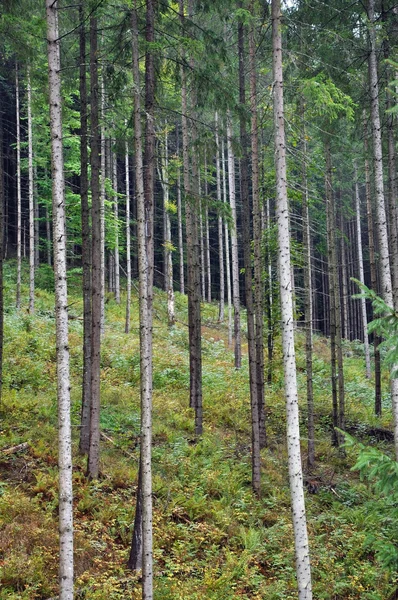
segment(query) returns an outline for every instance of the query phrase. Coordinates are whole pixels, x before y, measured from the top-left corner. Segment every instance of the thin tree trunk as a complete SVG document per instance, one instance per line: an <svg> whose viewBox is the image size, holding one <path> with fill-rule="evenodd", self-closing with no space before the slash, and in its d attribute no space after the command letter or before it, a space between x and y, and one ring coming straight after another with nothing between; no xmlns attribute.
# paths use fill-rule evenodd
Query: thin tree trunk
<svg viewBox="0 0 398 600"><path fill-rule="evenodd" d="M88 199L88 123L86 69L86 39L84 5L82 0L79 7L80 31L80 122L81 132L80 158L81 164L80 185L82 241L83 289L83 371L82 394L81 425L80 432L79 449L81 453L88 454L90 441L90 414L91 392L91 330L92 326L91 303L91 248L90 225L90 211Z"/></svg>
<svg viewBox="0 0 398 600"><path fill-rule="evenodd" d="M34 172L33 182L34 180L34 236L35 240L34 245L34 255L35 269L38 269L40 265L40 251L39 244L40 246L39 223L40 216L39 209L38 195L37 182L37 167L35 164L33 174Z"/></svg>
<svg viewBox="0 0 398 600"><path fill-rule="evenodd" d="M186 226L187 248L188 284L188 318L190 365L190 406L195 409L195 435L201 435L203 430L202 415L202 372L201 349L201 320L200 301L201 295L199 238L198 225L198 175L197 162L194 149L191 156L192 176L192 183L189 170L189 146L190 142L188 128L187 107L188 103L187 98L186 71L183 65L181 71L182 119L183 159L184 190L186 201ZM179 0L180 19L183 31L185 27L184 6L184 0ZM196 130L193 120L191 126L191 145L194 146L196 139ZM195 94L191 91L191 105L195 106ZM184 62L185 57L183 52L182 58Z"/></svg>
<svg viewBox="0 0 398 600"><path fill-rule="evenodd" d="M224 225L225 241L226 272L227 295L228 317L228 344L229 348L232 348L232 296L231 275L229 233L228 224L226 220ZM224 139L222 139L221 151L222 157L222 170L223 192L223 201L226 205L228 201L227 198L226 173L225 162L225 156Z"/></svg>
<svg viewBox="0 0 398 600"><path fill-rule="evenodd" d="M127 290L126 299L126 311L125 332L127 335L130 331L131 298L131 282L132 278L131 273L131 250L130 211L130 181L129 158L129 147L127 139L125 142L125 175L126 197L126 265L127 277L126 286Z"/></svg>
<svg viewBox="0 0 398 600"><path fill-rule="evenodd" d="M129 569L138 571L142 569L143 551L142 526L142 465L140 460L139 468L138 481L136 495L135 516L134 520L132 544L131 545L129 559L127 565Z"/></svg>
<svg viewBox="0 0 398 600"><path fill-rule="evenodd" d="M394 307L388 243L387 226L384 198L383 167L381 128L379 109L379 96L376 51L374 0L369 0L369 17L370 25L369 34L370 38L369 69L371 105L374 163L376 202L377 221L381 275L380 279L383 299L392 309ZM392 410L394 421L394 434L396 459L398 459L398 380L394 376L396 365L392 367L390 383L391 387Z"/></svg>
<svg viewBox="0 0 398 600"><path fill-rule="evenodd" d="M302 137L303 141L302 162L303 209L303 237L304 259L304 288L305 298L304 303L306 338L306 370L307 392L307 405L308 415L307 419L308 427L308 447L307 466L310 471L315 466L315 438L314 415L313 376L313 317L312 294L313 289L312 282L312 271L311 242L309 207L307 171L307 150L304 106L302 103L301 112L303 119L303 130Z"/></svg>
<svg viewBox="0 0 398 600"><path fill-rule="evenodd" d="M175 322L175 311L174 300L173 277L172 247L171 230L171 226L169 210L169 177L168 172L169 168L168 151L168 136L166 131L164 145L159 159L160 165L161 182L163 194L164 226L164 245L165 267L165 290L167 294L168 304L167 313L168 311L168 325L173 326Z"/></svg>
<svg viewBox="0 0 398 600"><path fill-rule="evenodd" d="M371 278L371 289L377 293L377 275L375 251L374 221L372 207L371 190L370 169L368 155L368 135L366 115L364 110L364 139L365 161L365 187L367 214L368 235L369 243L369 259ZM381 391L381 363L379 345L381 341L380 337L374 332L373 342L374 348L375 391L375 414L380 417L382 412Z"/></svg>
<svg viewBox="0 0 398 600"><path fill-rule="evenodd" d="M298 589L299 600L312 600L311 572L303 484L300 442L298 400L294 337L293 302L291 286L290 259L289 212L287 195L286 154L284 124L282 49L280 0L272 0L273 76L275 151L276 183L276 206L278 226L278 257L280 284L282 335L287 421L287 432L289 477L292 507Z"/></svg>
<svg viewBox="0 0 398 600"><path fill-rule="evenodd" d="M0 412L3 408L2 400L3 380L3 362L4 340L4 300L3 277L4 249L4 209L5 201L4 178L4 166L3 143L3 117L2 100L0 97Z"/></svg>
<svg viewBox="0 0 398 600"><path fill-rule="evenodd" d="M50 267L52 265L51 250L51 224L48 206L46 203L45 209L46 229L47 252L47 263ZM47 174L46 177L47 179Z"/></svg>
<svg viewBox="0 0 398 600"><path fill-rule="evenodd" d="M178 236L179 258L180 287L180 293L183 294L185 293L184 275L184 257L183 234L182 214L181 183L181 178L180 169L178 166L177 173L177 207L178 229ZM179 155L178 138L178 127L177 130L177 155Z"/></svg>
<svg viewBox="0 0 398 600"><path fill-rule="evenodd" d="M241 369L241 342L240 319L240 301L239 278L238 246L237 239L237 220L236 209L235 186L235 159L232 146L232 126L230 117L228 114L227 121L228 162L229 190L229 199L232 217L231 243L232 259L232 290L234 313L234 326L235 348L235 369Z"/></svg>
<svg viewBox="0 0 398 600"><path fill-rule="evenodd" d="M74 595L73 584L73 503L72 480L72 451L70 405L70 385L68 331L68 309L66 267L66 227L62 135L62 113L60 47L58 25L57 0L46 0L49 79L50 127L51 135L53 216L54 236L54 261L55 273L57 370L58 425L59 505L59 539L60 549L59 570L60 600L73 600Z"/></svg>
<svg viewBox="0 0 398 600"><path fill-rule="evenodd" d="M330 328L331 350L331 374L332 394L333 422L332 441L334 446L340 446L342 440L336 428L340 427L338 392L339 374L337 365L338 359L338 327L337 323L338 317L338 286L337 277L335 227L335 213L333 193L331 175L332 177L332 169L330 151L330 143L328 139L325 143L325 160L326 164L325 181L326 208L327 214L327 234L329 289L330 307Z"/></svg>
<svg viewBox="0 0 398 600"><path fill-rule="evenodd" d="M206 263L207 285L207 299L208 303L211 303L212 296L211 293L211 266L210 243L209 214L207 203L208 193L207 170L207 162L206 153L205 153L204 176L204 181L205 203L206 203L205 210L205 247Z"/></svg>
<svg viewBox="0 0 398 600"><path fill-rule="evenodd" d="M245 118L241 112L240 119L240 144L242 155L240 162L240 171L242 210L244 262L245 276L245 290L247 317L247 330L249 365L250 400L251 407L252 445L252 486L256 495L260 495L261 475L260 436L257 376L257 352L255 333L253 292L253 282L251 258L250 219L251 212L248 181L248 175L247 136ZM244 40L244 30L242 21L238 22L239 89L239 99L241 107L245 105Z"/></svg>
<svg viewBox="0 0 398 600"><path fill-rule="evenodd" d="M17 274L16 297L16 307L19 311L21 307L21 237L22 232L21 221L21 159L20 136L20 115L19 92L19 87L18 66L16 62L16 141L17 171L16 175L17 185ZM3 223L3 217L1 221Z"/></svg>
<svg viewBox="0 0 398 600"><path fill-rule="evenodd" d="M220 288L219 311L219 315L218 319L220 323L224 321L225 291L224 257L223 240L223 220L221 212L221 205L222 199L221 190L221 179L220 156L220 143L219 136L218 115L218 111L215 114L215 123L216 131L215 135L216 139L216 175L217 197L217 201L220 205L220 208L218 214L218 240L219 262L219 282Z"/></svg>
<svg viewBox="0 0 398 600"><path fill-rule="evenodd" d="M106 194L105 190L106 172L106 142L105 119L105 96L104 69L102 69L101 80L101 118L102 122L100 130L100 208L100 254L101 276L101 297L100 301L101 305L100 314L100 331L102 337L105 331L105 247L105 200Z"/></svg>
<svg viewBox="0 0 398 600"><path fill-rule="evenodd" d="M111 156L113 180L113 188L114 194L113 203L115 226L115 240L114 257L115 279L115 300L117 304L120 304L120 274L119 251L119 227L118 204L118 191L117 168L117 159L116 152L111 152Z"/></svg>
<svg viewBox="0 0 398 600"><path fill-rule="evenodd" d="M256 50L254 34L254 26L252 21L249 36L250 82L251 137L252 173L253 220L254 254L254 304L255 326L257 397L259 420L260 447L265 447L266 443L264 386L264 351L263 328L263 277L262 252L261 248L262 240L261 211L260 202L259 179L258 121L257 116L257 93L256 64L255 60ZM254 13L254 1L251 5L251 12Z"/></svg>
<svg viewBox="0 0 398 600"><path fill-rule="evenodd" d="M200 254L201 276L201 294L203 303L206 299L206 275L204 235L203 220L202 199L201 194L200 171L199 172L199 220L200 242Z"/></svg>
<svg viewBox="0 0 398 600"><path fill-rule="evenodd" d="M101 338L101 299L102 289L101 266L101 207L99 174L100 168L100 140L99 115L98 52L97 19L93 14L90 18L90 69L91 115L91 178L92 212L92 298L91 306L92 314L91 349L91 395L90 418L90 439L88 459L88 476L93 479L97 479L99 475L100 441L100 360Z"/></svg>
<svg viewBox="0 0 398 600"><path fill-rule="evenodd" d="M364 271L362 247L361 218L359 188L357 168L356 162L354 162L355 180L355 193L356 215L357 242L358 248L359 276L359 281L363 284L365 283L364 278ZM371 372L370 355L367 328L366 298L365 300L364 296L361 300L361 309L364 338L365 366L366 364L366 377L371 378Z"/></svg>
<svg viewBox="0 0 398 600"><path fill-rule="evenodd" d="M30 314L33 314L35 309L35 236L34 213L34 180L33 157L32 117L32 108L30 70L28 67L27 82L27 95L28 129L28 167L29 189L29 310Z"/></svg>

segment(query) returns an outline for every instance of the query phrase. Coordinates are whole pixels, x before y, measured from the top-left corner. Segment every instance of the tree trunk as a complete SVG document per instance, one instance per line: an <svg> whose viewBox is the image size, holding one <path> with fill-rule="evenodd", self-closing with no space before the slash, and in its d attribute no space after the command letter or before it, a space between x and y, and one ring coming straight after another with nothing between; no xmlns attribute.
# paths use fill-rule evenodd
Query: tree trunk
<svg viewBox="0 0 398 600"><path fill-rule="evenodd" d="M196 130L193 120L190 125L191 141L189 137L187 111L187 97L186 74L183 64L181 72L182 118L183 164L184 189L186 201L186 227L187 249L188 285L188 320L190 364L190 406L195 409L195 435L201 435L203 430L202 415L202 372L201 349L201 319L200 302L201 296L200 263L198 222L198 182L197 163L194 149L191 157L192 169L192 184L189 169L189 143L193 147L196 141ZM184 0L179 0L180 19L183 31L185 29ZM191 105L195 106L195 95L191 91ZM184 53L182 57L184 62L185 58Z"/></svg>
<svg viewBox="0 0 398 600"><path fill-rule="evenodd" d="M3 408L2 401L3 377L3 361L4 339L4 301L3 278L4 246L4 207L5 201L4 178L4 166L3 143L3 117L2 102L0 97L0 412Z"/></svg>
<svg viewBox="0 0 398 600"><path fill-rule="evenodd" d="M57 372L58 421L59 511L59 536L60 550L59 567L60 600L73 600L73 505L72 482L72 451L70 405L70 385L68 331L68 309L66 267L66 227L62 135L62 113L60 47L58 25L57 0L46 0L49 79L50 127L51 137L53 214L55 286L56 305L55 310L56 318Z"/></svg>
<svg viewBox="0 0 398 600"><path fill-rule="evenodd" d="M250 400L251 408L252 446L252 486L256 495L260 496L261 474L259 414L257 378L257 360L253 298L253 283L251 257L250 219L251 211L249 193L248 176L247 136L245 118L241 112L240 119L240 144L242 155L240 162L240 173L241 189L243 232L244 265L245 273L245 290L247 317L247 331L249 367ZM245 107L244 38L244 30L242 21L238 22L239 89L239 98L241 107Z"/></svg>
<svg viewBox="0 0 398 600"><path fill-rule="evenodd" d="M100 439L100 427L99 423L100 411L100 360L101 338L101 299L102 289L101 266L101 207L99 174L100 164L99 99L98 66L98 52L97 19L93 14L90 18L90 70L91 104L91 183L92 205L92 299L91 307L92 313L91 348L91 395L90 418L90 439L88 459L88 476L93 479L99 478Z"/></svg>
<svg viewBox="0 0 398 600"><path fill-rule="evenodd" d="M355 194L356 216L357 243L358 247L359 277L359 281L363 284L365 283L364 278L364 271L362 247L361 218L360 203L359 186L356 161L354 162L355 180ZM366 377L371 378L371 372L370 355L367 328L366 298L361 298L361 311L363 327L364 337L365 364L366 366Z"/></svg>
<svg viewBox="0 0 398 600"><path fill-rule="evenodd" d="M217 197L217 201L220 205L218 216L218 240L219 262L219 282L220 288L219 311L219 315L218 319L220 323L224 321L225 291L224 257L223 240L223 220L221 212L221 204L222 200L221 189L221 178L220 155L220 145L218 121L218 114L216 111L215 116L215 125L216 131L215 135L216 141L216 175Z"/></svg>
<svg viewBox="0 0 398 600"><path fill-rule="evenodd" d="M264 351L263 328L263 276L262 253L261 247L262 241L261 210L260 203L259 180L258 122L257 115L257 95L256 64L255 60L256 50L253 22L251 23L249 37L250 79L251 138L252 171L251 175L252 183L253 210L254 264L254 304L255 326L257 397L259 421L260 447L265 447L266 439L264 393ZM254 13L254 1L251 5L251 12Z"/></svg>
<svg viewBox="0 0 398 600"><path fill-rule="evenodd" d="M31 81L30 78L30 70L28 67L27 82L27 109L28 115L28 167L29 189L29 313L33 315L35 307L35 235L34 202L34 180L33 157L32 115Z"/></svg>
<svg viewBox="0 0 398 600"><path fill-rule="evenodd" d="M296 567L299 600L312 600L311 572L305 508L300 443L298 400L294 340L293 302L291 284L289 222L286 173L286 152L284 126L282 50L280 0L272 0L273 76L275 151L276 185L276 208L278 227L278 257L280 285L282 332L282 341L287 417L287 435L289 474L295 543Z"/></svg>
<svg viewBox="0 0 398 600"><path fill-rule="evenodd" d="M22 230L21 219L21 158L20 135L20 115L19 92L19 85L18 66L16 62L16 70L15 74L16 80L16 152L17 171L16 173L17 187L17 274L16 297L16 307L19 311L21 307L21 247L22 246L21 239Z"/></svg>
<svg viewBox="0 0 398 600"><path fill-rule="evenodd" d="M101 80L101 118L102 122L100 130L100 171L101 175L100 180L100 244L101 286L101 296L100 301L101 305L100 314L100 333L103 337L105 330L105 247L105 200L106 194L105 190L106 172L106 141L105 118L105 90L104 73L102 69Z"/></svg>
<svg viewBox="0 0 398 600"><path fill-rule="evenodd" d="M185 293L184 275L184 257L183 234L182 214L181 183L181 178L180 169L178 166L177 173L177 207L178 229L178 236L179 258L180 287L180 293L183 294ZM179 156L179 148L178 129L178 125L177 127L177 156Z"/></svg>
<svg viewBox="0 0 398 600"><path fill-rule="evenodd" d="M229 193L229 199L232 217L231 243L232 265L232 290L234 313L234 326L235 348L235 369L241 369L241 342L240 319L240 301L239 278L238 246L237 237L237 221L236 208L235 185L235 159L232 146L232 125L230 115L227 115L227 122L228 163Z"/></svg>
<svg viewBox="0 0 398 600"><path fill-rule="evenodd" d="M167 124L164 144L161 144L161 150L159 159L160 167L161 182L163 194L164 226L164 245L165 267L165 290L167 294L168 306L167 310L168 314L168 325L173 326L175 322L175 311L174 300L173 277L172 247L171 230L171 226L169 209L169 176L168 143Z"/></svg>
<svg viewBox="0 0 398 600"><path fill-rule="evenodd" d="M206 263L207 285L207 302L211 303L212 298L211 291L211 265L210 242L209 213L208 206L208 193L207 170L207 163L206 152L205 152L204 175L204 181L205 203L205 249Z"/></svg>
<svg viewBox="0 0 398 600"><path fill-rule="evenodd" d="M111 152L111 156L113 180L113 188L114 194L113 203L115 226L115 247L114 251L115 269L115 300L117 304L120 304L120 272L119 249L119 232L118 199L118 190L117 167L117 157L116 152Z"/></svg>
<svg viewBox="0 0 398 600"><path fill-rule="evenodd" d="M367 213L368 236L369 242L369 258L371 278L371 289L377 293L377 273L375 251L374 221L373 217L370 172L370 168L368 156L368 136L366 116L364 111L364 139L365 161L365 186ZM375 414L380 417L382 412L381 389L381 360L379 346L381 339L375 332L373 337L374 353L375 387Z"/></svg>
<svg viewBox="0 0 398 600"><path fill-rule="evenodd" d="M369 35L370 39L369 68L372 125L376 202L377 223L378 233L380 266L381 270L380 279L383 299L392 309L394 306L391 276L387 226L384 198L383 166L381 128L379 109L379 96L376 51L374 0L369 0L369 18L370 24ZM392 410L394 421L394 434L396 459L398 459L398 380L393 375L396 369L396 365L392 367L390 383L391 387Z"/></svg>
<svg viewBox="0 0 398 600"><path fill-rule="evenodd" d="M232 348L232 295L231 278L230 255L229 232L227 220L226 220L224 225L225 241L226 272L227 295L228 315L228 344L229 348ZM223 201L225 204L228 202L227 197L226 174L225 161L225 156L224 139L222 139L222 148L221 152L222 156L222 169L223 191Z"/></svg>
<svg viewBox="0 0 398 600"><path fill-rule="evenodd" d="M129 158L129 147L127 139L125 142L125 175L126 197L126 265L127 277L126 286L127 290L126 297L126 309L125 332L127 335L130 331L131 296L131 250L130 211L130 181Z"/></svg>
<svg viewBox="0 0 398 600"><path fill-rule="evenodd" d="M83 282L83 370L81 423L79 447L80 453L87 454L89 449L90 425L91 381L91 300L91 250L90 223L90 211L88 199L88 151L87 147L88 137L88 121L86 75L86 40L84 6L82 0L79 7L80 31L80 88L81 150L80 154L81 164L80 185L81 207L82 247Z"/></svg>
<svg viewBox="0 0 398 600"><path fill-rule="evenodd" d="M310 471L315 466L315 438L314 415L313 376L313 317L312 294L313 289L312 282L312 270L311 241L309 207L307 171L307 151L304 104L302 102L301 111L303 122L303 129L302 138L303 142L302 159L303 212L303 239L304 261L304 291L305 295L304 306L305 327L306 335L306 369L308 424L308 447L307 466Z"/></svg>

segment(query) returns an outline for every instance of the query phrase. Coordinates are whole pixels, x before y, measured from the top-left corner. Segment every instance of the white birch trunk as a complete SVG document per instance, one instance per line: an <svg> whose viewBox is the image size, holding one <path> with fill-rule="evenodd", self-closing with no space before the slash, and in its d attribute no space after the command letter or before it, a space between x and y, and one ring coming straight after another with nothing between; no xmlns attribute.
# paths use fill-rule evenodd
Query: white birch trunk
<svg viewBox="0 0 398 600"><path fill-rule="evenodd" d="M30 70L28 67L27 82L27 102L28 124L28 168L29 190L29 313L34 314L35 304L35 238L34 205L34 180L33 157L32 117L31 102L31 87Z"/></svg>
<svg viewBox="0 0 398 600"><path fill-rule="evenodd" d="M21 306L21 247L21 235L22 231L21 218L21 159L20 136L20 115L19 92L19 87L18 66L16 63L16 145L17 167L16 177L17 183L17 274L16 297L16 308L19 310Z"/></svg>
<svg viewBox="0 0 398 600"><path fill-rule="evenodd" d="M143 600L152 600L153 595L152 586L153 569L152 562L152 490L151 457L152 429L151 419L152 407L152 326L150 314L150 288L147 245L147 233L145 209L144 176L142 153L142 141L139 60L138 37L138 31L135 2L133 13L133 65L134 87L134 140L135 146L138 246L139 284L140 353L141 392L141 458L142 480L142 503L143 513L142 520L143 542Z"/></svg>
<svg viewBox="0 0 398 600"><path fill-rule="evenodd" d="M369 69L371 104L373 142L375 187L376 197L376 206L379 247L380 268L381 272L380 277L383 300L392 308L394 307L390 266L387 225L384 195L382 146L381 129L379 110L379 92L377 67L374 4L374 0L369 0L369 14L370 28L369 32L371 48L369 55ZM396 457L398 461L398 379L391 376L390 384L391 388L392 410L394 421L394 436ZM392 370L396 371L396 364Z"/></svg>
<svg viewBox="0 0 398 600"><path fill-rule="evenodd" d="M289 474L295 543L296 567L299 600L312 600L311 572L303 486L299 424L298 398L294 338L293 301L291 287L289 222L286 173L286 154L284 121L282 49L280 0L272 0L273 73L275 148L276 190L276 212L278 224L278 259L280 283L282 334L287 420L287 435Z"/></svg>
<svg viewBox="0 0 398 600"><path fill-rule="evenodd" d="M46 0L49 77L49 91L53 196L54 257L55 277L57 365L57 376L59 456L59 514L60 560L59 577L60 591L59 596L60 600L73 600L73 507L72 484L72 455L70 409L70 388L68 334L68 310L66 268L66 230L62 136L62 105L60 71L60 49L58 27L57 1Z"/></svg>
<svg viewBox="0 0 398 600"><path fill-rule="evenodd" d="M164 208L164 237L166 286L167 300L168 325L173 326L175 322L175 307L173 283L172 241L171 236L171 224L169 210L169 178L168 171L169 167L168 152L168 140L167 129L166 131L164 145L162 144L164 153L161 152L160 162L161 166L161 182L163 194Z"/></svg>
<svg viewBox="0 0 398 600"><path fill-rule="evenodd" d="M228 114L227 119L227 134L228 156L229 198L232 216L231 246L232 254L232 289L234 312L234 325L235 347L235 368L238 369L241 367L241 343L240 320L240 301L239 278L238 248L237 237L236 197L235 196L235 159L232 146L232 128L230 116Z"/></svg>
<svg viewBox="0 0 398 600"><path fill-rule="evenodd" d="M362 240L360 210L360 200L358 178L356 162L354 162L355 180L355 193L356 215L356 224L357 238L358 252L359 274L359 281L364 285L364 267L363 263ZM367 323L366 302L365 298L361 298L361 311L364 335L364 346L366 370L366 377L370 379L371 375L371 369L370 356L369 343L367 329Z"/></svg>

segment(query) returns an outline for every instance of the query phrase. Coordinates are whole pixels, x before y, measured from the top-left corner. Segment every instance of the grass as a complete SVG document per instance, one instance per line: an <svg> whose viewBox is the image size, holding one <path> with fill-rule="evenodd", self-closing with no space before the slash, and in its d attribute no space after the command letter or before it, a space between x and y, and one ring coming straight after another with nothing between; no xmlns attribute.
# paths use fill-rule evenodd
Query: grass
<svg viewBox="0 0 398 600"><path fill-rule="evenodd" d="M204 436L194 444L193 413L188 406L189 372L185 298L177 293L178 322L172 330L166 326L166 296L158 290L155 296L153 450L155 593L156 600L292 599L297 598L285 437L285 414L280 346L276 347L273 385L266 391L268 446L262 453L262 499L254 498L250 485L250 405L246 356L241 371L234 370L225 327L217 324L217 306L204 306L203 349ZM26 288L23 308L18 315L13 308L13 267L6 265L5 363L0 449L28 441L28 451L12 455L0 454L0 599L43 600L57 594L57 433L53 298L47 272L42 274L36 296L36 316L26 315ZM77 453L80 404L82 322L76 319L70 322L74 464L75 561L77 598L104 600L141 597L139 577L126 569L133 524L139 448L139 390L138 301L132 298L132 334L124 335L124 309L109 299L102 355L101 429L113 443L102 440L100 481L91 483L85 479L85 460ZM329 348L326 340L318 336L315 341L316 472L310 475L320 481L316 494L306 494L315 599L385 600L397 586L396 575L379 564L370 536L381 524L387 529L388 515L382 519L382 503L351 469L356 459L355 448L349 448L344 459L330 445L331 404L329 378ZM388 403L381 419L373 417L372 383L365 379L360 345L347 344L345 363L348 421L365 425L392 426ZM306 420L304 342L301 332L296 333L301 411L303 461L305 457ZM72 274L71 312L80 317L82 304L78 292L78 274ZM384 390L389 389L385 373Z"/></svg>

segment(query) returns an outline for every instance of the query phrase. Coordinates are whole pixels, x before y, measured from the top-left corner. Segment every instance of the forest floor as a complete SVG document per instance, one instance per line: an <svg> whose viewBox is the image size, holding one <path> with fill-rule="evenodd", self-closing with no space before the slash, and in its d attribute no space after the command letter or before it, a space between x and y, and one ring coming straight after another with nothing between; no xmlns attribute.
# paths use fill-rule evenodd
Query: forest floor
<svg viewBox="0 0 398 600"><path fill-rule="evenodd" d="M176 293L177 324L167 328L166 295L157 290L154 305L154 355L153 464L155 599L162 600L297 599L285 436L285 415L281 353L277 339L273 369L273 381L266 391L268 447L262 451L262 487L260 500L253 495L250 484L250 407L246 347L241 371L234 370L232 350L228 348L226 327L217 323L217 305L203 304L203 361L204 433L200 441L195 441L193 412L188 406L189 382L186 298ZM43 267L37 272L36 315L27 315L26 304L18 314L14 308L15 270L6 264L4 386L0 438L0 599L43 600L57 595L57 434L55 326L50 272ZM138 297L133 293L130 335L124 333L125 305L107 299L106 332L102 347L101 480L89 483L85 476L85 460L77 452L81 394L82 301L78 291L79 275L71 273L70 280L70 338L74 456L74 495L76 599L109 600L141 597L139 577L126 569L132 532L139 454L139 380ZM305 475L308 486L306 497L315 599L387 600L397 587L397 575L380 562L385 541L392 541L391 518L385 501L352 470L359 448L350 445L344 458L331 445L331 406L329 344L325 338L316 337L314 364L316 428L316 469ZM378 439L377 430L391 428L387 372L383 381L383 417L373 415L373 384L366 380L362 344L344 342L347 425L364 444L373 444L391 455L391 441ZM300 393L303 465L306 457L306 399L304 335L297 331L297 357ZM7 449L25 443L19 452L7 453Z"/></svg>

